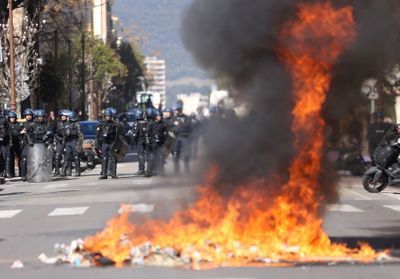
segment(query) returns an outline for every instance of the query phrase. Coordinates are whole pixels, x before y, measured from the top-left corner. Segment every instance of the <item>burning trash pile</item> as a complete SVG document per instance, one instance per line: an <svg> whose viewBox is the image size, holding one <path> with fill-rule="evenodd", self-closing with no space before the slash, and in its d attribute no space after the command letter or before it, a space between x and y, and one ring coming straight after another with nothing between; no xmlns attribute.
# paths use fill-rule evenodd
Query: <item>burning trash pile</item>
<svg viewBox="0 0 400 279"><path fill-rule="evenodd" d="M77 267L112 266L154 266L204 269L227 266L289 266L319 263L369 263L379 261L385 262L393 259L385 252L379 253L375 251L367 244L360 244L359 248L352 249L340 244L333 244L319 226L320 220L288 231L285 226L290 226L290 220L279 220L282 216L272 208L263 213L259 212L253 215L239 217L242 211L254 210L267 200L251 194L253 190L242 190L236 195L237 200L229 202L225 211L223 199L208 188L201 188L200 193L201 197L198 203L188 211L177 213L171 221L167 223L158 221L147 221L144 225L136 226L129 222L129 213L125 211L117 217L109 221L105 229L96 235L91 237L72 241L70 245L56 244L55 250L59 255L49 258L42 253L38 259L47 264L70 264ZM249 202L253 200L254 206L243 208L238 204L238 200ZM286 210L287 205L283 204L281 209ZM272 226L280 226L275 230L271 230ZM256 188L261 185L251 185Z"/></svg>
<svg viewBox="0 0 400 279"><path fill-rule="evenodd" d="M343 244L333 243L323 230L321 213L324 196L319 178L322 171L322 159L325 122L322 116L322 111L332 80L332 69L342 53L356 39L356 29L352 7L336 8L328 2L323 3L299 4L297 12L297 19L282 25L276 44L276 54L283 63L293 80L293 94L294 106L291 111L292 123L291 131L293 135L295 155L288 169L290 174L284 182L278 175L274 180L252 178L235 188L229 197L225 197L213 186L219 182L217 178L222 166L213 165L209 170L204 185L198 189L199 195L197 202L189 209L177 213L168 221L149 220L141 224L134 224L129 221L129 214L125 212L110 221L102 232L79 241L75 241L69 246L58 246L59 257L49 259L44 255L39 256L42 261L48 263L69 263L77 266L134 265L178 266L182 267L201 268L228 266L275 265L290 265L306 263L356 262L367 263L382 260L388 257L385 253L376 252L368 244L362 244L357 248L350 248Z"/></svg>

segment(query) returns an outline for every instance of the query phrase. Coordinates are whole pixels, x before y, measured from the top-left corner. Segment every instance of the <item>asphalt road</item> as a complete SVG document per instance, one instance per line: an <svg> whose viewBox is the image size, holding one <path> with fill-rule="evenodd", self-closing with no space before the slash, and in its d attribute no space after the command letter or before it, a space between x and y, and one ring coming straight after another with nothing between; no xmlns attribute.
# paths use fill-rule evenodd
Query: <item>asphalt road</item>
<svg viewBox="0 0 400 279"><path fill-rule="evenodd" d="M145 217L167 218L175 211L187 207L195 198L195 186L191 179L183 177L150 178L136 177L132 175L137 169L136 163L123 163L118 166L120 180L98 181L98 170L87 172L78 179L58 180L51 183L39 184L30 184L15 180L7 183L0 193L0 278L179 278L294 278L369 278L400 278L400 264L302 266L289 268L224 268L202 271L142 267L80 269L69 266L51 266L42 264L36 257L43 252L50 256L54 254L53 248L55 243L68 243L72 240L94 234L104 228L105 222L117 214L121 204L142 204L143 212L135 212L132 217L139 219ZM378 249L391 248L400 249L400 189L391 188L380 194L369 194L362 189L359 178L343 176L340 182L340 200L337 204L329 205L325 220L325 229L334 240L345 242L352 245L360 241L366 241ZM16 270L10 268L11 264L18 259L24 263L24 268Z"/></svg>

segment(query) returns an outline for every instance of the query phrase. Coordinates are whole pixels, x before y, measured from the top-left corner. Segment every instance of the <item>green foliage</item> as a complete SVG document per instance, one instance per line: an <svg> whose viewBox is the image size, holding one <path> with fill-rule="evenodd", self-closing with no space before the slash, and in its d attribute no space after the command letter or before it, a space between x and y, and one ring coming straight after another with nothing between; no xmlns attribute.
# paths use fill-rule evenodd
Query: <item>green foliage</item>
<svg viewBox="0 0 400 279"><path fill-rule="evenodd" d="M114 49L109 46L98 40L94 40L92 49L93 55L93 79L97 85L103 84L108 79L117 79L122 80L126 77L127 73L127 69L125 65L121 63L120 58Z"/></svg>
<svg viewBox="0 0 400 279"><path fill-rule="evenodd" d="M123 84L118 88L123 91L125 102L123 102L127 105L135 99L136 93L141 90L141 82L140 77L144 77L144 59L136 45L127 41L122 41L119 47L114 46L117 50L117 52L121 58L121 61L125 66L127 70L127 73L124 84ZM127 107L123 108L127 110Z"/></svg>

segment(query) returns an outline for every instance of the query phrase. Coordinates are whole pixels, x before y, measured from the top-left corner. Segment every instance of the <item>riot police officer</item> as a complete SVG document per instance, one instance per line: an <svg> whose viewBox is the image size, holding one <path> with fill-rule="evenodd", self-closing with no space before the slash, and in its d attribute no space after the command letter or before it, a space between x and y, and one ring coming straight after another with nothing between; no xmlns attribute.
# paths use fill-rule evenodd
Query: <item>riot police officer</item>
<svg viewBox="0 0 400 279"><path fill-rule="evenodd" d="M22 124L21 137L21 143L22 149L20 165L20 174L23 181L26 181L27 169L27 158L29 145L28 138L28 132L30 128L30 127L33 123L34 118L33 120L34 113L32 109L28 108L26 110L25 108L23 115L25 119L25 123Z"/></svg>
<svg viewBox="0 0 400 279"><path fill-rule="evenodd" d="M11 178L15 177L15 160L17 157L20 162L21 158L21 154L22 150L21 151L20 133L22 128L21 124L17 122L17 113L13 111L8 113L8 120L9 134L10 132L9 138L10 138L9 142L9 146L7 151L6 168L6 173L7 177Z"/></svg>
<svg viewBox="0 0 400 279"><path fill-rule="evenodd" d="M152 167L156 172L156 173L160 175L164 175L164 166L163 149L167 136L167 124L163 121L161 113L157 110L155 113L155 118L150 128L151 129L150 133L152 136L152 142L153 160Z"/></svg>
<svg viewBox="0 0 400 279"><path fill-rule="evenodd" d="M53 138L53 134L50 127L46 121L46 114L45 110L41 109L40 109L35 112L35 120L32 125L29 126L28 135L28 142L31 147L35 144L44 144L47 146L52 143Z"/></svg>
<svg viewBox="0 0 400 279"><path fill-rule="evenodd" d="M148 140L146 140L146 145L145 149L146 151L147 169L145 173L146 178L147 177L151 177L153 175L154 167L154 146L155 148L154 141L154 128L155 118L157 110L152 107L150 107L146 109L145 113L147 125L147 134Z"/></svg>
<svg viewBox="0 0 400 279"><path fill-rule="evenodd" d="M80 125L78 121L78 117L76 113L71 110L68 114L68 121L64 127L65 143L65 161L62 169L61 176L64 177L67 175L67 170L72 168L72 161L74 161L75 172L74 176L80 176L81 172L80 171L80 158L79 154L81 147L82 143L81 141L82 137L82 133Z"/></svg>
<svg viewBox="0 0 400 279"><path fill-rule="evenodd" d="M107 108L104 112L104 120L99 123L96 129L96 149L100 150L102 158L102 166L100 179L107 179L110 175L113 179L117 179L118 177L116 173L116 158L112 154L111 149L112 145L115 141L120 129L120 125L113 120L115 115L113 109Z"/></svg>
<svg viewBox="0 0 400 279"><path fill-rule="evenodd" d="M122 113L119 117L119 123L121 127L123 135L125 139L128 143L129 144L131 144L131 138L132 128L129 124L129 120L128 115L127 113Z"/></svg>
<svg viewBox="0 0 400 279"><path fill-rule="evenodd" d="M59 114L59 121L56 122L54 129L54 136L56 145L55 156L55 170L54 175L56 176L60 175L61 162L63 153L64 153L65 147L66 142L65 127L68 123L68 117L69 111L67 110L60 110L58 116Z"/></svg>
<svg viewBox="0 0 400 279"><path fill-rule="evenodd" d="M5 173L5 163L7 158L7 154L10 137L8 124L6 118L5 119L2 113L0 116L0 167L0 180L3 180L6 174Z"/></svg>
<svg viewBox="0 0 400 279"><path fill-rule="evenodd" d="M179 174L180 168L180 159L183 158L185 171L186 174L189 174L190 170L190 157L191 149L190 144L191 124L191 120L188 116L183 113L183 105L180 101L175 109L175 116L173 122L174 126L173 130L176 136L176 141L174 146L173 155L174 166L175 174Z"/></svg>
<svg viewBox="0 0 400 279"><path fill-rule="evenodd" d="M170 108L168 107L164 109L163 116L163 120L166 124L169 132L171 130L174 128L174 112L173 108Z"/></svg>
<svg viewBox="0 0 400 279"><path fill-rule="evenodd" d="M136 175L141 175L150 174L150 172L146 171L146 152L150 144L150 137L148 124L147 117L146 113L138 109L135 113L136 120L133 126L132 131L132 140L136 146L136 150L138 154L138 159L139 163L138 167L139 169Z"/></svg>
<svg viewBox="0 0 400 279"><path fill-rule="evenodd" d="M46 113L44 109L40 109L35 111L35 120L33 124L29 126L28 135L28 141L29 145L27 161L27 177L28 181L41 183L42 182L47 182L51 181L52 174L52 170L51 159L52 155L48 147L53 141L53 135L52 128L46 120Z"/></svg>

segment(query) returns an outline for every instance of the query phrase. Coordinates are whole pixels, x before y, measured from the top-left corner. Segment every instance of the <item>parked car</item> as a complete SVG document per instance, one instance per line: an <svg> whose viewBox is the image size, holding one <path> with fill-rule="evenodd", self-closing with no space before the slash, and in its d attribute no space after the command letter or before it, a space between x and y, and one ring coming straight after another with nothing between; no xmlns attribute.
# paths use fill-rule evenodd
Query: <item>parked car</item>
<svg viewBox="0 0 400 279"><path fill-rule="evenodd" d="M96 138L96 128L99 122L97 121L81 121L80 123L84 137L84 141L87 140L95 140Z"/></svg>

